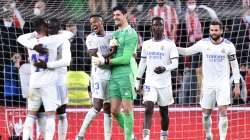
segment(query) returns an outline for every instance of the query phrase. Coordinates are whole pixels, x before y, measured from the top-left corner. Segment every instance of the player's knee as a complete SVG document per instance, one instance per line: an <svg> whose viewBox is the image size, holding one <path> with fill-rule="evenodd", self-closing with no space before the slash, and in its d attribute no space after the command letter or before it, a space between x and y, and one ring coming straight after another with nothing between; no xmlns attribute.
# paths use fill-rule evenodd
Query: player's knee
<svg viewBox="0 0 250 140"><path fill-rule="evenodd" d="M223 117L227 116L227 109L224 107L219 107L219 116Z"/></svg>
<svg viewBox="0 0 250 140"><path fill-rule="evenodd" d="M160 114L163 119L168 118L168 106L159 106L160 110Z"/></svg>
<svg viewBox="0 0 250 140"><path fill-rule="evenodd" d="M219 117L227 117L227 111L222 111L220 112L219 113Z"/></svg>
<svg viewBox="0 0 250 140"><path fill-rule="evenodd" d="M152 115L154 110L153 111L154 107L154 103L150 101L146 101L144 104L145 108L145 115Z"/></svg>
<svg viewBox="0 0 250 140"><path fill-rule="evenodd" d="M103 106L104 105L97 104L93 104L93 108L98 112L100 112Z"/></svg>
<svg viewBox="0 0 250 140"><path fill-rule="evenodd" d="M65 114L66 112L66 104L63 105L56 109L58 110L56 110L57 114L61 115L59 114Z"/></svg>
<svg viewBox="0 0 250 140"><path fill-rule="evenodd" d="M37 114L37 112L35 111L28 111L28 114L32 116L36 116Z"/></svg>
<svg viewBox="0 0 250 140"><path fill-rule="evenodd" d="M204 121L205 121L209 120L211 116L211 112L202 112L202 116Z"/></svg>
<svg viewBox="0 0 250 140"><path fill-rule="evenodd" d="M93 103L93 107L96 111L100 112L103 106L103 100L101 99L94 99Z"/></svg>
<svg viewBox="0 0 250 140"><path fill-rule="evenodd" d="M103 109L104 113L109 114L111 113L111 104L109 103L104 103L103 105Z"/></svg>

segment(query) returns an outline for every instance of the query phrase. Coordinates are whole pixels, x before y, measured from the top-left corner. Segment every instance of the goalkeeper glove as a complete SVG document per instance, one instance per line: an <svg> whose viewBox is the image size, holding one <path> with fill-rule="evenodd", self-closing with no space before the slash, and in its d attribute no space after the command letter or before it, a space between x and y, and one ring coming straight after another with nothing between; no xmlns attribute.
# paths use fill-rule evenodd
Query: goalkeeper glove
<svg viewBox="0 0 250 140"><path fill-rule="evenodd" d="M43 44L38 44L34 46L33 50L37 51L39 54L47 54L48 53L48 49L43 47Z"/></svg>
<svg viewBox="0 0 250 140"><path fill-rule="evenodd" d="M44 61L39 59L39 62L35 62L33 65L38 68L48 69L47 68L47 63Z"/></svg>
<svg viewBox="0 0 250 140"><path fill-rule="evenodd" d="M162 66L159 66L155 68L154 71L156 74L160 74L166 71L166 68Z"/></svg>
<svg viewBox="0 0 250 140"><path fill-rule="evenodd" d="M111 39L109 43L109 46L119 46L119 45L118 41L114 38L115 39Z"/></svg>
<svg viewBox="0 0 250 140"><path fill-rule="evenodd" d="M97 55L98 57L93 56L92 59L93 64L98 66L101 65L105 64L109 64L109 59L108 58L104 58L100 53L97 53Z"/></svg>

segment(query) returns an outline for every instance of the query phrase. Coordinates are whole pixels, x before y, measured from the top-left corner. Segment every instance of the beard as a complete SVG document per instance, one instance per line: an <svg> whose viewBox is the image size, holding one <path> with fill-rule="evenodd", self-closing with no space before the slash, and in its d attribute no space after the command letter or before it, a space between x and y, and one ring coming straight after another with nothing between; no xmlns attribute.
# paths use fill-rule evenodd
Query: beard
<svg viewBox="0 0 250 140"><path fill-rule="evenodd" d="M217 42L220 38L222 36L218 35L214 35L216 36L210 35L210 37L211 37L213 41Z"/></svg>

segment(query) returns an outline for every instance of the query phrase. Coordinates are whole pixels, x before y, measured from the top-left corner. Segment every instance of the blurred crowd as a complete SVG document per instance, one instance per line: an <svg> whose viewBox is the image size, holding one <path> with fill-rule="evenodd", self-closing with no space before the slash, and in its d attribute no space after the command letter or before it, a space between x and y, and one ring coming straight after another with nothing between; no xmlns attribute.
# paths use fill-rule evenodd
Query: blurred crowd
<svg viewBox="0 0 250 140"><path fill-rule="evenodd" d="M18 106L22 101L26 103L21 95L20 77L19 72L25 64L29 63L27 56L27 50L22 46L16 42L17 37L22 34L34 31L32 27L32 20L36 17L41 17L48 19L52 17L56 17L62 21L61 28L74 32L75 36L70 40L71 44L72 61L69 70L72 71L81 71L90 72L90 59L86 51L85 38L91 31L89 24L83 19L92 14L101 14L107 21L105 26L107 30L111 31L115 29L111 19L112 15L109 14L109 9L119 4L126 4L128 9L128 18L131 24L137 31L140 36L140 43L145 40L151 38L149 22L153 16L161 16L164 20L164 30L165 36L176 42L176 46L185 47L190 46L199 40L205 37L209 37L208 32L208 26L211 19L220 19L224 25L224 37L232 41L235 45L237 52L237 57L239 62L242 79L241 85L243 95L250 95L250 80L249 76L250 55L249 51L250 43L250 0L235 1L236 9L238 5L241 10L233 16L229 12L229 16L221 16L218 12L218 7L213 7L212 2L215 5L228 0L221 0L217 1L213 0L208 1L204 0L199 1L195 0L157 0L153 1L147 0L138 0L131 2L120 0L91 0L87 1L77 0L52 1L48 0L46 1L40 0L34 1L14 0L4 0L0 2L1 9L0 20L0 104L15 105L14 101L18 101ZM173 87L174 94L177 104L196 104L199 102L201 81L202 77L201 72L201 59L200 54L188 57L180 57L180 64L178 69L172 73ZM245 103L249 100L246 96L242 96L242 98L234 103ZM224 4L221 8L226 8L230 11L230 5ZM139 44L138 55L140 54L140 46ZM232 2L229 0L228 3Z"/></svg>

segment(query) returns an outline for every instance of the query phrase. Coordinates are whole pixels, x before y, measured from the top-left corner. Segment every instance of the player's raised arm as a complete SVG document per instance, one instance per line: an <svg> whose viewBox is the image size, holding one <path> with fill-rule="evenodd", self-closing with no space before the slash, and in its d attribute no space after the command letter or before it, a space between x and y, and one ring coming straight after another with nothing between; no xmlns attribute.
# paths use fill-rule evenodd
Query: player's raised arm
<svg viewBox="0 0 250 140"><path fill-rule="evenodd" d="M66 40L59 49L62 49L62 58L56 61L52 61L47 63L47 68L55 68L69 66L71 61L71 55L70 46L70 42L67 40Z"/></svg>
<svg viewBox="0 0 250 140"><path fill-rule="evenodd" d="M177 47L179 54L182 55L186 56L187 55L191 55L201 52L201 46L202 48L201 43L203 42L200 41L191 46L187 48Z"/></svg>
<svg viewBox="0 0 250 140"><path fill-rule="evenodd" d="M33 33L29 33L21 35L17 38L17 42L24 46L25 47L29 49L33 49L33 48L35 44L35 42L30 41L35 38L37 33L35 32L31 32Z"/></svg>

